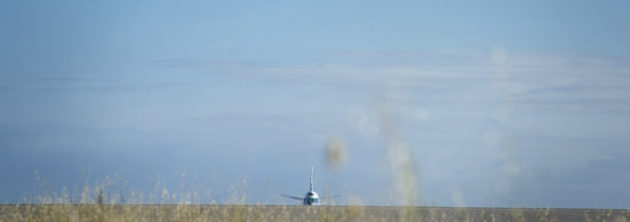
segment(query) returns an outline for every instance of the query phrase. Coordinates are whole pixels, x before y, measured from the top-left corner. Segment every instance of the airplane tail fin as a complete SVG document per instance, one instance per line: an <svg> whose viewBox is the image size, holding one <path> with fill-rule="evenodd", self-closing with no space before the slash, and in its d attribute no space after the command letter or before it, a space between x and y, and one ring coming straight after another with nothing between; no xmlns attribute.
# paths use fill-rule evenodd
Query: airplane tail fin
<svg viewBox="0 0 630 222"><path fill-rule="evenodd" d="M310 191L311 191L315 190L313 188L313 166L311 166L311 170L310 183Z"/></svg>

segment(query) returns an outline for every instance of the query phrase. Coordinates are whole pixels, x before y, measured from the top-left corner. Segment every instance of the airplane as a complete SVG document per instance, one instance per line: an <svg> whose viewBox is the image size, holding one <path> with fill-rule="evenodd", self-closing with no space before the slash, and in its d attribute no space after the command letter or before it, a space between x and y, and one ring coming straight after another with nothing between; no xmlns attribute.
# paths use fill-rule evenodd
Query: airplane
<svg viewBox="0 0 630 222"><path fill-rule="evenodd" d="M320 198L316 192L314 191L313 184L313 166L311 166L310 187L309 191L307 192L303 198L294 196L286 195L282 194L284 195L281 196L293 199L302 201L304 206L305 205L310 205L308 206L315 205L321 205L320 199L325 199L338 197L338 195L328 197L324 197Z"/></svg>

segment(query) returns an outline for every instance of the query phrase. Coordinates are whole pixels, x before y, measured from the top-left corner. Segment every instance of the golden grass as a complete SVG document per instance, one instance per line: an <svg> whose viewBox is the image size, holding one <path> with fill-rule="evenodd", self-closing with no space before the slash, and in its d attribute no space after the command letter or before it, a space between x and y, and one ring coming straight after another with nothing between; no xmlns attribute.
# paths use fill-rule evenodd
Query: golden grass
<svg viewBox="0 0 630 222"><path fill-rule="evenodd" d="M507 208L448 208L404 207L354 206L295 206L273 205L210 205L188 204L58 204L10 204L0 205L0 221L110 221L114 222L123 221L267 221L610 221L621 222L628 221L630 210L590 210Z"/></svg>
<svg viewBox="0 0 630 222"><path fill-rule="evenodd" d="M48 188L42 189L46 195L37 195L34 200L25 200L23 204L0 204L0 222L9 221L95 221L99 222L140 221L302 221L604 221L627 222L630 217L630 210L614 209L562 209L540 208L462 208L440 207L375 206L352 205L348 206L316 206L274 205L246 205L247 196L244 191L247 181L231 188L222 204L200 204L205 203L196 191L186 192L180 191L178 196L169 192L164 186L157 184L152 194L135 191L124 193L128 196L123 196L123 192L115 192L119 187L108 178L101 185L85 186L71 194L64 188L58 195Z"/></svg>

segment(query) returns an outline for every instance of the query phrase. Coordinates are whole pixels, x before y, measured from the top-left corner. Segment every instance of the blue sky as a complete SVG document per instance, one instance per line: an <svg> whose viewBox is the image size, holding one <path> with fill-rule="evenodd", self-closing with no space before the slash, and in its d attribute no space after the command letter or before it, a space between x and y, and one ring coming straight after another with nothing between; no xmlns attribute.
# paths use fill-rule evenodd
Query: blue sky
<svg viewBox="0 0 630 222"><path fill-rule="evenodd" d="M410 184L417 195L416 205L630 208L628 148L630 127L630 33L627 1L525 2L485 1L476 2L280 1L269 2L159 1L96 1L2 1L0 9L0 199L13 203L41 189L42 180L56 188L81 186L83 180L94 183L107 175L122 175L126 185L119 189L153 191L158 183L172 190L192 189L205 195L206 200L228 201L232 188L246 181L244 189L250 203L293 203L280 197L280 193L299 195L307 191L309 166L316 166L316 188L321 194L343 194L339 202L376 205L401 204L405 198L405 184ZM330 140L341 140L347 156L340 167L326 165L325 151Z"/></svg>

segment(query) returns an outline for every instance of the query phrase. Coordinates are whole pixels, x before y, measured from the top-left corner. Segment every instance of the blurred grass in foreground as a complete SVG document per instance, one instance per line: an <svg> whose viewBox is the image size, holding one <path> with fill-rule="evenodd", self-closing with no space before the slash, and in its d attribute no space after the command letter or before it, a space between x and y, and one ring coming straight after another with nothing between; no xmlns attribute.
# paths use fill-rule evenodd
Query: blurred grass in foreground
<svg viewBox="0 0 630 222"><path fill-rule="evenodd" d="M103 185L85 186L71 194L64 188L58 195L48 189L45 195L36 195L32 201L19 204L0 204L0 222L9 221L96 221L100 222L111 221L238 221L605 221L626 222L630 216L630 210L612 209L568 209L536 208L463 208L441 207L383 206L365 206L359 205L341 206L315 206L246 204L247 195L241 184L226 192L224 204L218 204L214 201L207 202L195 191L178 192L178 195L171 193L162 185L156 185L153 193L146 194L138 191L130 191L126 197L123 192L116 192L112 183L107 182Z"/></svg>
<svg viewBox="0 0 630 222"><path fill-rule="evenodd" d="M0 221L612 221L619 222L628 221L630 210L596 209L545 209L523 208L452 208L430 207L396 207L374 206L316 206L254 205L210 205L188 204L5 204L0 206Z"/></svg>
<svg viewBox="0 0 630 222"><path fill-rule="evenodd" d="M192 186L181 186L179 191L170 193L164 184L157 183L151 193L146 193L136 190L128 190L125 180L108 177L92 185L87 183L71 192L64 188L57 192L47 183L42 183L37 193L27 198L21 203L10 203L0 204L0 222L9 221L135 221L307 221L603 221L626 222L630 219L630 209L571 209L549 208L487 208L465 207L439 207L346 205L336 206L334 202L324 206L275 205L253 204L247 205L247 179L225 191L223 200L210 199L206 192L199 192Z"/></svg>

